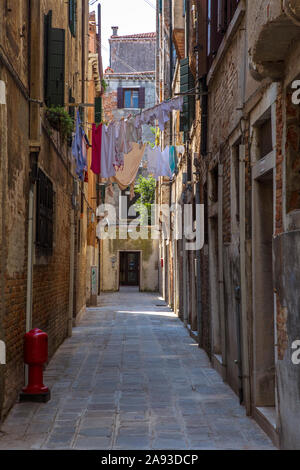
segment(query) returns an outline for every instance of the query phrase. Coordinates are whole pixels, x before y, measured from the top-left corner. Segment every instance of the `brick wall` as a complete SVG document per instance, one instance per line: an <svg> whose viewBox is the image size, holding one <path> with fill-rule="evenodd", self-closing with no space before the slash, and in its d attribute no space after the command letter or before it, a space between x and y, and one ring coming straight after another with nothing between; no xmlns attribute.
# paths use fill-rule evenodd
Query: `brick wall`
<svg viewBox="0 0 300 470"><path fill-rule="evenodd" d="M20 32L24 24L29 31L28 18L28 1L19 2L11 2L11 11L4 13L5 2L0 2L0 42L10 62L14 64L15 72L11 73L1 64L1 79L5 82L7 90L7 117L4 123L1 114L1 138L6 130L8 142L4 152L1 146L1 170L0 175L1 203L3 193L5 210L0 209L1 223L1 244L5 249L5 258L1 249L1 271L0 275L1 287L4 286L4 299L2 298L0 323L1 337L5 339L7 351L7 365L1 369L5 378L5 390L1 389L2 377L0 377L0 393L5 394L3 407L0 399L0 418L5 416L17 398L21 388L24 384L23 341L25 329L27 272L28 197L30 182L29 116L28 89L28 33L21 37ZM49 354L50 358L67 335L70 252L70 216L73 182L70 149L62 142L55 131L50 136L43 125L41 140L41 150L39 156L39 166L52 181L55 193L54 243L52 256L42 257L34 248L32 326L45 330L49 335ZM53 8L53 27L65 28L66 34L66 83L73 83L74 71L81 73L81 53L78 55L78 47L81 42L82 12L82 2L78 2L78 23L76 39L71 37L68 25L68 4L51 0L41 3L41 16ZM76 80L73 95L79 102L82 95L82 83ZM80 293L80 306L85 304L85 288ZM43 87L43 70L40 70L41 90ZM86 245L86 230L83 234L83 245ZM3 166L7 166L4 183ZM82 44L79 50L88 51ZM89 3L85 0L87 13Z"/></svg>

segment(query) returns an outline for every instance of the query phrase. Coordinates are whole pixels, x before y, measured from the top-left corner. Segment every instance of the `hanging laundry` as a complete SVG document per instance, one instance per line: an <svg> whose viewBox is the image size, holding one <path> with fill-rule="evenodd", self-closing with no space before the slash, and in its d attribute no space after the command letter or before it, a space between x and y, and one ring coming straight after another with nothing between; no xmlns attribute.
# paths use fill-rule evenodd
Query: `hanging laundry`
<svg viewBox="0 0 300 470"><path fill-rule="evenodd" d="M176 146L176 151L177 155L183 155L185 153L185 149L184 145L178 145L180 146Z"/></svg>
<svg viewBox="0 0 300 470"><path fill-rule="evenodd" d="M148 173L154 176L156 175L157 165L158 160L161 156L161 152L159 147L155 147L153 148L148 144L146 147L144 155L145 160L147 160L147 167Z"/></svg>
<svg viewBox="0 0 300 470"><path fill-rule="evenodd" d="M79 178L83 181L85 176L85 171L87 171L87 155L86 144L85 133L83 129L81 124L80 115L79 111L77 111L75 133L72 144L72 153L75 159L76 165L76 173Z"/></svg>
<svg viewBox="0 0 300 470"><path fill-rule="evenodd" d="M170 153L169 146L166 146L164 150L160 152L160 155L158 155L157 166L155 176L157 180L160 177L164 176L172 178L172 175L170 167L169 158Z"/></svg>
<svg viewBox="0 0 300 470"><path fill-rule="evenodd" d="M153 124L155 120L158 120L160 130L163 131L165 127L166 122L170 121L170 113L175 110L182 110L183 104L183 98L184 97L181 96L165 101L151 108L147 109L136 116L135 121L135 125L137 128L144 124Z"/></svg>
<svg viewBox="0 0 300 470"><path fill-rule="evenodd" d="M109 178L115 175L116 171L114 167L116 147L115 134L115 129L113 123L110 123L108 126L103 125L102 130L101 153L101 172L100 174L102 178Z"/></svg>
<svg viewBox="0 0 300 470"><path fill-rule="evenodd" d="M125 121L126 125L126 141L128 148L128 154L132 149L132 142L142 143L142 129L141 125L140 125L136 127L136 119L132 117L133 118L130 118Z"/></svg>
<svg viewBox="0 0 300 470"><path fill-rule="evenodd" d="M102 134L102 130L103 124L100 124L97 128L95 124L94 123L92 126L92 159L91 170L95 173L93 174L99 175L101 172L101 152Z"/></svg>
<svg viewBox="0 0 300 470"><path fill-rule="evenodd" d="M138 171L146 148L146 144L140 145L137 143L132 143L132 151L124 156L124 168L116 172L115 176L111 180L112 182L116 182L121 190L125 190L129 186L135 183L136 176Z"/></svg>
<svg viewBox="0 0 300 470"><path fill-rule="evenodd" d="M123 167L124 165L124 158L125 140L125 136L126 130L124 126L124 119L113 124L114 129L115 141L115 148L113 160L113 165L116 170Z"/></svg>
<svg viewBox="0 0 300 470"><path fill-rule="evenodd" d="M177 160L176 149L174 146L170 146L169 153L169 160L170 168L172 175L174 174L177 168Z"/></svg>

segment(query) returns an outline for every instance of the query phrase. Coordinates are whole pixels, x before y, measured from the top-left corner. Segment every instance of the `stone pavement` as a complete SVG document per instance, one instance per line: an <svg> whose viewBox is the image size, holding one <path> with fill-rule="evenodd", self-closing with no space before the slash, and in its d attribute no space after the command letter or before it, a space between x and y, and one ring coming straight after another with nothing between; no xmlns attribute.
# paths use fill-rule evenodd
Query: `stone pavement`
<svg viewBox="0 0 300 470"><path fill-rule="evenodd" d="M275 449L270 440L253 420L245 416L245 410L239 404L236 396L211 366L206 355L191 338L181 322L156 295L139 293L130 289L124 292L102 295L99 308L88 309L79 326L73 329L73 337L66 340L49 363L45 375L45 384L51 387L52 399L46 404L16 404L3 425L0 434L0 449L172 449L176 450L193 449Z"/></svg>

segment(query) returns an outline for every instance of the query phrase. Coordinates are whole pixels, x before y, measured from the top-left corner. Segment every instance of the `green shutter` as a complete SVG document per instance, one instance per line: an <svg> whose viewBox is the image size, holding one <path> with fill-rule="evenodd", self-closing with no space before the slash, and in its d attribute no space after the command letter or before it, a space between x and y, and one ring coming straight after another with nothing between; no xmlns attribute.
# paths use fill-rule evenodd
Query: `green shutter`
<svg viewBox="0 0 300 470"><path fill-rule="evenodd" d="M96 97L95 100L95 123L98 124L102 121L102 97Z"/></svg>
<svg viewBox="0 0 300 470"><path fill-rule="evenodd" d="M77 0L69 0L69 26L71 33L75 38L76 34L76 14L77 4L76 6Z"/></svg>
<svg viewBox="0 0 300 470"><path fill-rule="evenodd" d="M51 25L52 12L50 12L45 21L45 47L46 51L45 56L45 103L49 106L64 106L65 69L65 29L60 29L52 28Z"/></svg>
<svg viewBox="0 0 300 470"><path fill-rule="evenodd" d="M189 131L195 117L195 95L184 95L183 102L183 108L180 117L180 131L185 132L185 133ZM180 61L180 93L194 92L195 84L194 78L189 66L189 59L188 57Z"/></svg>

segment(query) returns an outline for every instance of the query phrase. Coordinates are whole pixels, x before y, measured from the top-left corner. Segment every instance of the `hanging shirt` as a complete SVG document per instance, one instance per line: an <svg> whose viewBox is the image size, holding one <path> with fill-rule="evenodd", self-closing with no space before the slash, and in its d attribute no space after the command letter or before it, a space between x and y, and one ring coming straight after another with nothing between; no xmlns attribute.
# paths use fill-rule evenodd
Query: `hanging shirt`
<svg viewBox="0 0 300 470"><path fill-rule="evenodd" d="M80 114L77 110L76 122L76 126L75 133L72 144L72 153L75 159L76 165L76 174L83 182L85 174L85 171L87 171L87 160L85 138L85 133L81 125Z"/></svg>
<svg viewBox="0 0 300 470"><path fill-rule="evenodd" d="M97 127L93 123L92 130L92 159L91 170L97 175L101 173L101 152L102 134L102 130L103 124L101 124Z"/></svg>
<svg viewBox="0 0 300 470"><path fill-rule="evenodd" d="M101 153L101 174L100 172L102 178L109 178L115 175L116 171L114 167L115 155L116 150L115 149L115 130L113 124L111 124L108 126L103 125L102 130Z"/></svg>
<svg viewBox="0 0 300 470"><path fill-rule="evenodd" d="M160 176L164 176L172 178L172 175L170 167L169 158L169 146L166 146L164 150L159 152L158 154L158 158L156 172L155 176L157 180Z"/></svg>
<svg viewBox="0 0 300 470"><path fill-rule="evenodd" d="M136 119L132 118L130 118L125 121L126 125L126 141L128 152L124 153L129 153L132 149L132 142L142 143L142 128L140 123L137 127L136 124Z"/></svg>
<svg viewBox="0 0 300 470"><path fill-rule="evenodd" d="M147 167L148 173L153 175L154 176L156 175L157 167L157 163L161 153L159 147L155 147L153 148L149 145L146 146L144 157L146 161L147 159Z"/></svg>
<svg viewBox="0 0 300 470"><path fill-rule="evenodd" d="M124 167L124 154L129 152L127 151L129 151L126 140L126 125L124 120L122 120L114 124L115 134L115 155L114 159L113 164L116 170L120 169Z"/></svg>

